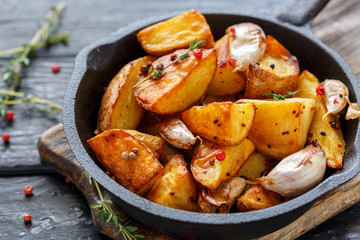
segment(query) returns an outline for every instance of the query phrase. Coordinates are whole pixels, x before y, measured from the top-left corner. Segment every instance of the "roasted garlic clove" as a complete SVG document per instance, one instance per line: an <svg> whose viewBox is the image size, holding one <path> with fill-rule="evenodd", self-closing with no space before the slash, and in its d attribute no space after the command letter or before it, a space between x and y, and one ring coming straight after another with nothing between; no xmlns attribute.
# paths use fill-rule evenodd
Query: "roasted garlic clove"
<svg viewBox="0 0 360 240"><path fill-rule="evenodd" d="M204 188L200 194L198 202L202 212L211 213L228 213L236 200L244 190L246 186L246 183L244 179L239 177L235 177L230 180L221 184L217 189L210 189Z"/></svg>
<svg viewBox="0 0 360 240"><path fill-rule="evenodd" d="M337 114L341 112L345 107L349 100L348 98L349 94L348 89L341 81L337 80L327 79L318 86L322 86L322 88L320 92L319 91L319 87L318 87L317 92L318 90L318 94L322 92L322 97L327 107L327 112L324 116L324 117L329 114Z"/></svg>
<svg viewBox="0 0 360 240"><path fill-rule="evenodd" d="M298 196L306 192L314 187L322 181L326 168L326 163L325 152L320 147L316 147L312 145L308 145L307 147L283 159L276 167L272 169L268 175L257 179L260 184L264 187L283 196Z"/></svg>
<svg viewBox="0 0 360 240"><path fill-rule="evenodd" d="M190 149L192 145L194 145L196 141L196 139L192 133L180 119L176 118L172 118L172 119L167 120L156 124L155 127L160 136L172 145L176 147L176 148L185 149Z"/></svg>
<svg viewBox="0 0 360 240"><path fill-rule="evenodd" d="M345 117L346 120L355 119L360 117L360 107L358 103L359 102L353 103L349 102L349 106Z"/></svg>
<svg viewBox="0 0 360 240"><path fill-rule="evenodd" d="M266 46L266 37L264 32L261 27L255 24L249 23L242 23L229 27L226 32L229 36L229 50L231 58L236 59L234 71L246 71L250 63L254 63L259 61L263 56L265 52Z"/></svg>

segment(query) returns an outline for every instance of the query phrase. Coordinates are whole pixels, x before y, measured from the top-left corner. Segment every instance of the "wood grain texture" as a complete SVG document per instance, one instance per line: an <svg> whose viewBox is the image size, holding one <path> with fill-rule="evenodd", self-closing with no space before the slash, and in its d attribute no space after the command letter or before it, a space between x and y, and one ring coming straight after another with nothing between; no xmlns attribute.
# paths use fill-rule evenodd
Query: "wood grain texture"
<svg viewBox="0 0 360 240"><path fill-rule="evenodd" d="M360 173L354 178L338 188L322 197L315 203L313 207L297 220L286 227L266 236L259 238L259 240L283 239L288 240L296 238L342 211L355 204L360 201ZM45 132L40 138L38 147L40 153L43 158L45 163L52 167L61 174L71 179L72 181L83 194L90 205L99 201L97 194L89 183L86 175L82 174L84 170L75 158L71 151L64 134L62 124L58 124ZM141 233L147 236L151 239L172 239L172 238L159 234L144 226L140 223L128 217L126 213L116 206L115 209L127 220L127 224L134 225L140 227ZM96 229L106 235L112 237L116 231L112 228L110 224L104 224L99 216L95 215L96 210L91 209L93 223ZM102 192L107 199L109 197L109 193L103 189Z"/></svg>

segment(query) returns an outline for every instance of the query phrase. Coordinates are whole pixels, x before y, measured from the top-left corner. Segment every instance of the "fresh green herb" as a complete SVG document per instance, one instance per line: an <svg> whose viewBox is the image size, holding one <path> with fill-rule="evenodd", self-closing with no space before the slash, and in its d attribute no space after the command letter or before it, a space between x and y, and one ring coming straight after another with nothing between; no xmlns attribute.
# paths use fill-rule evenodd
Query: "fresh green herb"
<svg viewBox="0 0 360 240"><path fill-rule="evenodd" d="M111 220L115 226L118 230L114 235L117 236L121 234L122 235L124 240L137 240L145 238L145 236L140 234L132 234L138 230L138 227L132 226L126 225L128 226L124 226L120 223L126 221L118 215L111 207L112 206L109 206L113 204L112 200L104 199L100 189L99 185L95 179L93 179L89 174L89 184L94 185L98 193L100 199L100 203L97 203L89 206L91 207L89 208L98 209L100 210L94 214L99 215L101 215L104 223L109 223Z"/></svg>
<svg viewBox="0 0 360 240"><path fill-rule="evenodd" d="M298 90L299 91L291 92L293 91L288 92L288 94L284 96L280 94L276 93L273 90L272 93L267 93L263 95L267 96L271 96L274 100L285 100L286 98L290 98L294 95L300 91Z"/></svg>
<svg viewBox="0 0 360 240"><path fill-rule="evenodd" d="M40 111L46 113L58 113L62 111L62 107L61 106L46 100L41 99L33 95L23 93L14 91L6 90L0 90L0 116L5 116L6 111L4 106L15 105L22 104L22 103L26 104L29 108L34 110L36 111ZM49 106L47 108L39 107L39 105L45 105Z"/></svg>
<svg viewBox="0 0 360 240"><path fill-rule="evenodd" d="M138 83L134 85L134 88L138 86L144 82L148 80L156 80L163 76L165 74L166 74L165 70L170 66L176 63L176 62L184 60L190 56L189 53L189 52L199 48L201 46L206 42L202 40L196 43L197 38L195 38L189 45L189 49L183 54L179 56L166 66L165 67L161 69L157 69L156 71L152 72L153 68L152 66L149 68L148 73L150 75Z"/></svg>
<svg viewBox="0 0 360 240"><path fill-rule="evenodd" d="M42 47L60 42L68 42L68 33L64 32L59 34L53 34L52 32L60 20L61 11L65 8L65 2L61 1L56 7L52 7L50 12L45 16L45 22L41 28L40 27L29 43L19 47L0 51L0 57L6 55L13 54L14 56L7 61L7 67L2 74L3 80L9 87L9 91L1 90L3 96L0 100L0 116L3 116L6 111L5 106L8 105L12 105L22 103L27 103L30 108L44 112L51 113L58 113L61 107L48 101L42 100L38 98L21 93L17 96L14 91L16 91L21 84L22 78L20 73L22 68L28 66L30 63L29 55L37 49ZM52 108L49 109L34 107L31 103L36 103L48 105ZM14 100L14 97L19 97L22 99Z"/></svg>

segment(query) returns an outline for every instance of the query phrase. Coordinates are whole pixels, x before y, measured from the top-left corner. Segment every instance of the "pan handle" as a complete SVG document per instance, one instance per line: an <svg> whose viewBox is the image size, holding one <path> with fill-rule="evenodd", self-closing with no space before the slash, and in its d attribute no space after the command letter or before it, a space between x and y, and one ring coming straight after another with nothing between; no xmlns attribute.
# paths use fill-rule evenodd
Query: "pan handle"
<svg viewBox="0 0 360 240"><path fill-rule="evenodd" d="M278 13L276 13L277 19L283 22L287 22L294 25L299 26L308 25L315 17L325 6L330 0L285 0L278 9Z"/></svg>

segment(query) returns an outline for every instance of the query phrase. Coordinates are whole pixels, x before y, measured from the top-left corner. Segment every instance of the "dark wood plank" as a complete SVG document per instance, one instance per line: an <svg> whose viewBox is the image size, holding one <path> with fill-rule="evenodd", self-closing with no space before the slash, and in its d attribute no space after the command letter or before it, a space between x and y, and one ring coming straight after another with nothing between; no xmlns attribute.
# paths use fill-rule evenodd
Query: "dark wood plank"
<svg viewBox="0 0 360 240"><path fill-rule="evenodd" d="M266 236L259 238L260 240L273 239L294 239L342 211L355 204L360 201L360 173L355 178L329 193L320 198L311 209L298 219L286 227ZM90 186L86 176L82 174L84 170L75 158L71 151L69 146L66 141L62 125L59 124L45 132L41 137L39 143L39 151L45 162L57 171L72 180L85 197L90 205L98 201L97 195L93 187ZM151 239L171 239L153 231L134 220L126 216L129 224L139 226L144 234ZM109 224L105 225L99 217L94 217L96 210L91 209L95 228L106 235L112 236L115 230L109 227ZM117 207L116 208L122 215L127 216L125 212ZM103 190L104 196L109 196L107 191Z"/></svg>

